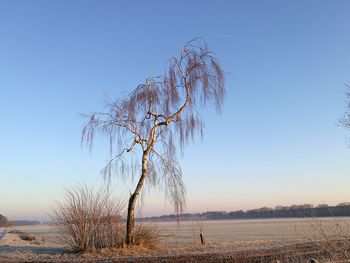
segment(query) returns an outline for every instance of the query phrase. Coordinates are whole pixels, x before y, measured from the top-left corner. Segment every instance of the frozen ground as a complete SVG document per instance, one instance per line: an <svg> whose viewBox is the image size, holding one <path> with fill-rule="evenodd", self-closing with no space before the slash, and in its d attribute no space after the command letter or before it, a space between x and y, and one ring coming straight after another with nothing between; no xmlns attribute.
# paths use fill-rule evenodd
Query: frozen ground
<svg viewBox="0 0 350 263"><path fill-rule="evenodd" d="M305 238L313 231L313 227L320 224L326 228L332 226L332 220L326 218L321 220L311 219L275 219L253 220L219 221L197 221L183 222L179 225L175 222L159 222L155 223L159 229L163 238L164 247L157 251L121 251L123 257L117 256L111 262L152 262L151 258L166 260L158 262L177 262L175 258L181 258L186 261L193 258L197 258L199 262L212 262L207 260L213 258L214 262L219 258L224 257L228 258L234 254L255 251L272 250L282 253L285 247L292 247L305 242ZM35 239L30 241L22 240L19 235L11 229L0 229L0 262L79 262L84 261L103 262L111 256L103 255L82 255L72 254L62 241L57 231L49 225L15 227L17 230L34 235ZM206 241L206 246L201 246L199 236L201 227ZM340 221L345 228L349 227L350 218L344 218Z"/></svg>

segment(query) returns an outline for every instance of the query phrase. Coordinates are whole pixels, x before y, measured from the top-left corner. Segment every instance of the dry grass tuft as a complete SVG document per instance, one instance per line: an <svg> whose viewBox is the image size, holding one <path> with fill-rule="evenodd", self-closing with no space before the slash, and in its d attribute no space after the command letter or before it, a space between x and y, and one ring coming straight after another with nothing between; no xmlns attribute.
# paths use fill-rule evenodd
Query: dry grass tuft
<svg viewBox="0 0 350 263"><path fill-rule="evenodd" d="M146 225L142 224L138 224L140 225L136 225L135 243L134 245L148 249L152 249L159 248L162 244L162 242L159 229L154 225L150 224Z"/></svg>
<svg viewBox="0 0 350 263"><path fill-rule="evenodd" d="M334 218L328 219L319 219L315 218L311 226L311 231L307 235L307 239L313 243L321 252L325 257L330 259L333 261L345 260L348 261L350 260L350 226L344 221L338 218Z"/></svg>
<svg viewBox="0 0 350 263"><path fill-rule="evenodd" d="M136 257L145 256L157 256L169 253L173 250L164 245L161 239L160 233L157 227L154 225L146 224L148 225L140 224L136 226L135 242L131 245L127 245L125 242L116 248L107 248L96 251L100 256L138 256Z"/></svg>
<svg viewBox="0 0 350 263"><path fill-rule="evenodd" d="M16 230L12 230L8 232L11 234L15 234L19 236L21 240L26 241L32 241L36 239L36 236L20 231Z"/></svg>
<svg viewBox="0 0 350 263"><path fill-rule="evenodd" d="M106 248L108 249L120 247L123 243L123 230L122 218L120 215L122 208L121 202L112 198L109 191L104 188L95 191L85 185L81 185L74 189L67 190L64 201L56 203L52 210L52 218L56 227L60 230L67 245L76 252L88 252L92 253L99 249Z"/></svg>

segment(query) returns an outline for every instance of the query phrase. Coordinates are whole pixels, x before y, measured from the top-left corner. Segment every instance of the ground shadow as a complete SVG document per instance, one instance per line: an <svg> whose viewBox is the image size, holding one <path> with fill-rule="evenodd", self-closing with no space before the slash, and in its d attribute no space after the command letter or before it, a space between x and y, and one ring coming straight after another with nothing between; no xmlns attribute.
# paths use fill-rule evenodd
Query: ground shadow
<svg viewBox="0 0 350 263"><path fill-rule="evenodd" d="M36 254L53 254L70 253L71 251L65 248L55 247L51 247L23 246L16 246L4 245L0 245L0 253L4 253L19 252L30 252Z"/></svg>

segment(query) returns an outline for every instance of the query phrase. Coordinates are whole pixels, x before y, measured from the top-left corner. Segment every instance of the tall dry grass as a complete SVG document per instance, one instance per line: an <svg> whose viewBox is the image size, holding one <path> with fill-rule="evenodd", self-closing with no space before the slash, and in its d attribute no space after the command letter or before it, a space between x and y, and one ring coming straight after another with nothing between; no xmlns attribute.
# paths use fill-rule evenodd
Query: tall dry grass
<svg viewBox="0 0 350 263"><path fill-rule="evenodd" d="M205 232L205 220L203 216L202 216L199 218L192 219L192 225L193 243L194 245L201 244L201 245L205 245L206 243L204 232Z"/></svg>
<svg viewBox="0 0 350 263"><path fill-rule="evenodd" d="M306 233L306 238L318 248L321 252L324 257L329 259L333 262L341 260L342 261L350 262L350 226L346 221L339 218L334 217L329 219L323 219L315 218L312 223L309 227L310 230Z"/></svg>
<svg viewBox="0 0 350 263"><path fill-rule="evenodd" d="M162 244L162 240L159 229L154 225L152 224L143 224L141 223L136 225L135 242L134 246L135 245L143 247L149 249L159 248Z"/></svg>
<svg viewBox="0 0 350 263"><path fill-rule="evenodd" d="M67 245L76 252L92 252L104 248L115 248L120 247L123 243L124 238L123 227L123 223L121 213L123 207L120 201L114 199L106 188L102 187L96 191L85 185L80 186L66 190L65 199L60 202L56 202L52 210L51 216L54 224L62 234Z"/></svg>

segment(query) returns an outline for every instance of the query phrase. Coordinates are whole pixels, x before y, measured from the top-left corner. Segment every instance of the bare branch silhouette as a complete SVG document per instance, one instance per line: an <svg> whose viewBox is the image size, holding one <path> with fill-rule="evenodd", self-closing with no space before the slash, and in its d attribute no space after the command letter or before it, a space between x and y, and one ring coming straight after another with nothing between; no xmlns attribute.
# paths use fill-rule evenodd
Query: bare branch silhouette
<svg viewBox="0 0 350 263"><path fill-rule="evenodd" d="M226 91L224 85L224 73L215 54L208 50L205 42L200 39L195 39L185 44L178 59L174 57L169 59L164 76L146 78L145 83L139 85L123 100L106 103L106 112L98 112L87 116L87 122L82 131L81 143L92 147L96 132L105 135L109 138L110 150L112 157L103 170L105 177L110 178L114 173L121 176L129 175L133 177L139 172L137 185L129 200L127 224L127 234L126 240L129 245L134 242L135 229L134 224L134 213L136 202L146 180L153 185L162 184L165 188L167 196L173 205L177 214L182 214L186 193L183 181L181 168L177 160L177 148L183 149L190 141L194 141L198 132L202 137L204 123L198 111L199 107L214 104L216 111L220 113Z"/></svg>

